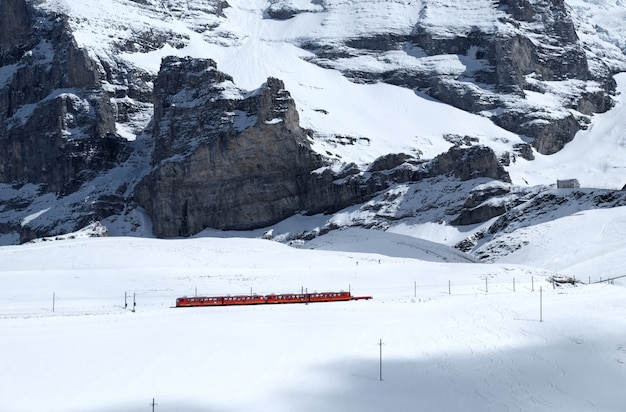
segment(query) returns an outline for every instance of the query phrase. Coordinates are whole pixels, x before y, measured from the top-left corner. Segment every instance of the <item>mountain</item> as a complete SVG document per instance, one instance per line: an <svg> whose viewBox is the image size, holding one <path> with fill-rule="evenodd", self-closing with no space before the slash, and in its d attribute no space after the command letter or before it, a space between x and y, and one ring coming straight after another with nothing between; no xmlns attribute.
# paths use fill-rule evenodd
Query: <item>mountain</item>
<svg viewBox="0 0 626 412"><path fill-rule="evenodd" d="M61 236L100 221L111 235L173 237L198 235L214 229L259 235L297 244L349 225L384 230L452 246L482 259L495 259L521 247L512 234L538 223L594 209L624 206L623 136L626 42L619 27L626 8L622 1L544 0L472 0L457 4L436 0L406 1L358 0L134 1L0 0L0 244L15 244L42 237ZM582 188L555 188L556 180L577 179Z"/></svg>
<svg viewBox="0 0 626 412"><path fill-rule="evenodd" d="M626 7L623 0L530 0L445 2L440 0L0 0L0 295L1 411L273 411L585 411L623 411L626 356L624 280L626 218L625 157L626 36L622 33ZM174 308L177 297L288 294L344 290L373 299L331 303Z"/></svg>

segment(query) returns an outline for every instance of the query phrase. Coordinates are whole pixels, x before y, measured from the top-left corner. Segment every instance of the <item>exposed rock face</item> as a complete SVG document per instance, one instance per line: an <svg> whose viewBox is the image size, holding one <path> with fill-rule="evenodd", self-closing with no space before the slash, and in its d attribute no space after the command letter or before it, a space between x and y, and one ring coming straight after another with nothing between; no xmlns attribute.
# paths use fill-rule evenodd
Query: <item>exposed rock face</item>
<svg viewBox="0 0 626 412"><path fill-rule="evenodd" d="M27 42L33 22L32 13L24 0L2 0L0 3L0 25L3 29L0 32L0 48L3 52L12 50Z"/></svg>
<svg viewBox="0 0 626 412"><path fill-rule="evenodd" d="M0 233L19 233L20 241L74 230L98 218L134 212L136 200L151 216L156 236L188 236L205 228L246 229L262 227L297 213L330 213L388 191L393 198L394 183L444 180L468 182L479 177L511 181L500 163L512 162L517 155L532 160L531 145L521 145L498 159L491 149L474 145L478 139L472 136L443 136L456 147L434 159L424 160L404 154L386 154L362 171L356 164L344 164L339 172L311 149L307 132L300 127L295 105L280 79L271 78L255 92L242 91L210 60L166 58L158 77L114 56L119 52L142 53L170 47L180 50L191 43L190 35L164 27L130 26L128 35L112 36L111 42L98 58L77 46L65 16L44 11L30 0L0 0L0 183L5 194L0 204ZM535 149L544 154L559 151L588 120L588 115L611 108L614 85L609 68L580 43L563 0L504 0L497 2L470 1L468 7L483 7L490 24L437 28L440 2L394 2L388 6L422 8L407 30L371 31L358 31L340 41L329 29L331 39L308 37L300 45L316 53L312 62L341 70L356 82L382 81L417 90L462 109L487 116L502 127L528 137ZM164 13L187 23L195 33L216 42L237 43L236 33L216 30L228 17L226 1L212 0L202 2L134 0L147 13ZM446 212L458 224L476 223L507 212L502 203L488 202L501 196L486 190L488 198L473 192L463 208L458 207L464 197ZM288 19L300 13L326 12L332 25L333 8L356 6L354 2L269 0L263 18ZM552 112L524 97L532 93L552 94L565 102L561 110ZM116 135L116 122L123 123L122 131L142 136L143 142L130 143ZM33 223L29 218L54 203L58 214ZM556 84L566 85L573 93L559 96ZM140 134L153 115L151 127ZM472 184L462 183L466 194Z"/></svg>
<svg viewBox="0 0 626 412"><path fill-rule="evenodd" d="M385 156L374 163L367 174L363 174L355 167L346 166L341 172L332 172L320 157L310 149L307 135L300 127L294 102L280 80L271 78L257 91L244 92L235 87L230 76L220 72L212 60L169 57L163 60L160 73L155 82L155 98L153 171L136 187L135 198L152 218L154 234L162 237L189 236L207 228L230 229L251 229L269 225L297 213L332 212L351 204L364 201L396 181L419 180L448 173L462 180L483 177L508 180L508 175L498 162L492 150L481 146L473 146L467 149L456 147L427 164L406 163L412 158L403 154Z"/></svg>
<svg viewBox="0 0 626 412"><path fill-rule="evenodd" d="M110 94L103 90L98 63L91 58L87 51L79 48L74 39L65 16L48 13L37 8L34 3L23 0L0 0L0 184L9 184L19 198L17 205L11 200L0 204L0 211L7 212L2 218L0 235L13 232L21 243L37 237L77 230L95 219L105 217L124 209L118 200L114 208L102 205L109 204L112 193L74 195L80 187L115 166L129 156L128 142L116 135L116 109L112 103ZM27 224L18 217L50 208L36 203L42 199L56 199L56 215ZM118 182L112 190L125 186L126 182ZM101 195L110 200L99 199Z"/></svg>
<svg viewBox="0 0 626 412"><path fill-rule="evenodd" d="M516 85L524 89L526 75L534 73L542 79L546 81L572 79L587 80L590 75L585 52L579 44L574 25L567 11L563 0L544 0L532 2L525 0L501 0L500 7L517 22L535 24L535 28L528 27L528 32L502 36L495 44L495 60L497 64L496 69L499 85ZM547 44L533 42L529 34L546 34Z"/></svg>
<svg viewBox="0 0 626 412"><path fill-rule="evenodd" d="M154 121L155 147L153 161L154 171L137 187L136 200L148 211L154 222L154 233L158 236L188 236L205 228L236 229L247 229L270 224L308 207L302 196L311 183L311 172L323 165L321 159L310 150L306 135L299 127L297 113L293 102L281 81L271 78L257 91L247 94L236 88L230 77L218 71L214 62L210 60L181 59L172 57L164 59L159 76L155 82L155 114Z"/></svg>
<svg viewBox="0 0 626 412"><path fill-rule="evenodd" d="M290 19L300 13L305 12L315 12L323 10L323 4L324 0L311 0L309 5L305 5L301 2L296 5L291 0L270 0L270 4L266 11L267 16L273 19L282 20Z"/></svg>
<svg viewBox="0 0 626 412"><path fill-rule="evenodd" d="M245 92L235 87L230 76L218 71L212 60L169 57L163 60L161 70L155 82L155 98L153 171L137 186L135 197L152 218L154 234L161 237L188 236L206 228L229 229L253 229L271 224L297 213L313 213L332 212L354 203L366 200L379 190L389 185L393 178L381 174L363 178L357 168L335 173L327 168L322 158L311 150L306 133L300 126L295 105L282 81L270 77L257 91Z"/></svg>
<svg viewBox="0 0 626 412"><path fill-rule="evenodd" d="M388 170L390 170L400 166L411 159L409 155L402 153L397 154L393 153L381 157L377 159L372 163L368 169L368 171L373 172Z"/></svg>
<svg viewBox="0 0 626 412"><path fill-rule="evenodd" d="M430 167L430 177L438 175L443 175L450 174L463 181L480 177L486 177L511 183L509 175L498 160L494 152L490 148L483 146L472 146L467 149L460 148L455 146L445 153L435 158Z"/></svg>
<svg viewBox="0 0 626 412"><path fill-rule="evenodd" d="M463 205L463 209L459 215L450 223L453 225L469 225L484 222L492 218L503 214L515 204L508 204L513 201L502 199L503 195L508 195L510 191L510 187L504 184L499 185L489 185L473 189ZM493 199L499 199L494 202Z"/></svg>
<svg viewBox="0 0 626 412"><path fill-rule="evenodd" d="M498 258L506 255L517 249L524 247L525 238L519 238L515 232L521 228L529 227L543 221L557 218L593 208L597 209L618 207L626 205L626 193L622 191L601 189L549 189L547 190L536 190L526 193L517 193L518 198L513 207L509 207L507 211L495 220L488 229L479 234L482 246L477 246L476 239L466 239L459 247L466 251L472 250L472 254L483 261L492 262Z"/></svg>
<svg viewBox="0 0 626 412"><path fill-rule="evenodd" d="M409 33L375 33L350 39L339 45L325 39L304 41L301 46L315 53L316 57L311 60L322 66L341 70L356 82L371 82L380 81L420 90L446 103L467 111L487 114L497 124L506 129L532 138L534 148L542 154L555 153L574 137L575 133L586 126L589 114L607 111L611 107L615 86L610 69L592 53L588 53L579 41L574 25L563 0L504 0L494 3L491 9L485 9L485 19L493 19L493 25L474 26L450 32L447 27L439 27L437 18L430 18L446 11L430 9L439 5L424 4L417 22ZM564 110L555 113L553 109L525 100L525 91L560 94L551 85L555 82L567 82L575 92L571 95L558 95L565 103ZM465 68L456 69L431 64L429 59L435 56L457 56ZM415 60L410 64L399 68L387 54L404 51ZM379 60L375 69L358 63L363 56L374 56Z"/></svg>
<svg viewBox="0 0 626 412"><path fill-rule="evenodd" d="M100 88L97 66L84 50L78 48L63 16L43 15L23 0L2 0L0 7L0 81L0 183L29 182L46 185L47 190L63 194L71 192L101 169L110 167L124 155L124 143L115 134L115 112L108 95Z"/></svg>

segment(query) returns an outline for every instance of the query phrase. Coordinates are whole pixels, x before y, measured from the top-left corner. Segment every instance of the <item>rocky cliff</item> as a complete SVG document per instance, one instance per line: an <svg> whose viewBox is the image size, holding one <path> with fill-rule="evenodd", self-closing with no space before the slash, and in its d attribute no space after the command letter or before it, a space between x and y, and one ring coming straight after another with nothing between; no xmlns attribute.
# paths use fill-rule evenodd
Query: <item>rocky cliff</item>
<svg viewBox="0 0 626 412"><path fill-rule="evenodd" d="M306 132L300 127L295 103L281 81L272 77L257 90L249 92L238 89L230 76L218 70L215 61L169 57L163 60L160 72L154 83L155 111L153 126L155 145L152 159L153 169L139 184L135 193L136 200L151 216L155 235L165 237L188 236L207 228L230 229L251 229L270 225L297 213L331 212L373 196L377 191L399 180L419 180L429 176L451 174L463 180L484 176L508 180L508 176L490 149L475 147L465 150L456 147L421 168L414 168L403 178L387 171L405 163L405 158L395 162L377 162L367 175L360 174L358 169L348 172L332 173L323 158L312 150Z"/></svg>
<svg viewBox="0 0 626 412"><path fill-rule="evenodd" d="M124 156L124 143L116 136L115 109L100 84L97 66L85 50L78 47L71 34L65 16L42 13L23 0L3 0L0 4L0 105L0 183L29 182L45 185L45 190L61 194L71 193L101 169L115 166Z"/></svg>
<svg viewBox="0 0 626 412"><path fill-rule="evenodd" d="M94 220L106 220L113 234L142 233L147 226L159 237L190 236L206 228L249 229L267 226L295 214L332 213L347 206L366 202L400 184L437 181L466 182L487 178L510 183L507 167L519 157L532 161L534 151L545 154L558 152L596 114L610 109L615 86L612 74L626 67L626 58L614 50L593 49L592 36L581 40L569 9L562 0L475 0L447 5L437 1L395 2L350 2L271 0L261 12L258 23L246 28L257 32L239 32L229 4L220 0L114 2L116 7L96 13L101 2L62 3L21 0L0 0L0 242L14 243L75 230ZM334 134L312 128L311 117L323 118L330 112L304 99L301 107L284 81L273 75L249 89L237 87L232 76L208 58L168 56L197 52L201 45L219 56L232 47L236 58L250 52L251 71L268 66L257 53L268 45L280 47L287 42L298 50L298 60L339 73L357 84L391 84L485 118L518 135L518 141L509 144L510 137L448 134L421 139L443 149L426 159L420 146L406 147L407 153L377 151L378 160L357 164L333 153L333 147L367 146L371 137ZM470 183L462 183L457 206L449 207L452 224L472 224L506 213L506 208L487 202L499 192L474 193ZM286 33L299 30L291 22L318 14L322 23L307 32L277 41L268 22L279 22ZM346 113L377 110L353 101L355 107L341 107ZM467 13L463 22L442 18L446 13ZM315 88L302 74L291 86ZM164 55L159 68L152 70L147 62ZM342 30L342 16L352 16L349 27ZM306 127L301 126L303 109L308 115ZM384 18L393 12L399 23ZM237 12L255 14L247 6ZM281 73L289 73L290 67L279 67ZM144 223L143 212L153 225Z"/></svg>
<svg viewBox="0 0 626 412"><path fill-rule="evenodd" d="M159 236L188 236L207 228L232 229L245 229L264 226L307 208L301 197L310 183L312 172L322 166L322 160L310 149L306 134L298 125L298 115L293 102L280 80L271 78L258 90L248 93L237 89L230 76L218 71L214 61L171 57L165 59L155 83L155 112L153 125L155 145L152 161L154 169L138 186L136 196L138 203L144 207L154 222L154 233Z"/></svg>
<svg viewBox="0 0 626 412"><path fill-rule="evenodd" d="M538 153L551 154L560 150L588 123L590 114L604 112L612 106L611 96L615 93L614 70L578 38L574 25L564 0L506 0L489 2L472 0L465 5L444 6L418 1L415 7L421 7L417 23L401 32L372 32L338 42L331 37L304 40L300 45L315 54L311 61L323 66L340 70L356 82L385 82L422 91L441 101L470 112L483 114L505 129L527 136ZM539 102L526 100L526 94L534 92L555 95L564 102L558 113ZM441 19L442 13L465 13L467 22L449 28L450 20ZM396 54L402 52L418 59L412 65L400 64ZM564 81L577 90L574 94L563 94L557 89ZM435 56L451 64L433 64ZM371 64L372 57L378 61L376 65Z"/></svg>

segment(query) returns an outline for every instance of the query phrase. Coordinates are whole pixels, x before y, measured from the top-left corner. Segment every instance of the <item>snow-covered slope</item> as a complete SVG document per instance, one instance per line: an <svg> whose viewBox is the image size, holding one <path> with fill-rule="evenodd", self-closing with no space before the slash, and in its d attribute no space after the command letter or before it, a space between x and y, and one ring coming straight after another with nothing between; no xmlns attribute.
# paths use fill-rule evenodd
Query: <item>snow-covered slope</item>
<svg viewBox="0 0 626 412"><path fill-rule="evenodd" d="M579 279L586 280L590 277L610 278L623 275L623 263L626 256L626 249L624 242L625 206L611 209L585 210L547 221L543 223L521 228L501 237L494 243L514 246L500 256L495 256L491 259L500 262L531 262L535 265L550 270L554 270ZM485 248L478 248L478 253L487 252L494 244L488 244Z"/></svg>
<svg viewBox="0 0 626 412"><path fill-rule="evenodd" d="M462 74L472 62L461 60L455 55L428 56L409 50L392 51L380 56L365 55L336 62L336 70L324 68L309 61L314 55L298 46L310 40L330 44L359 36L406 35L411 33L417 20L443 38L478 29L488 33L503 29L498 23L503 14L490 0L477 0L455 4L435 0L414 2L370 0L366 1L270 2L263 0L229 1L229 7L219 8L219 2L146 1L136 2L117 0L104 3L93 0L75 1L46 0L42 7L67 13L78 43L100 59L114 66L119 58L153 74L157 73L162 57L171 55L213 58L219 69L233 76L235 83L243 89L254 90L270 76L281 78L296 101L302 126L315 132L314 148L341 161L363 165L386 153L408 152L431 158L447 150L451 145L441 137L447 135L474 136L500 154L523 142L523 138L496 126L487 119L440 103L405 88L384 84L354 84L337 70L350 68L373 71L378 67L449 66L448 72ZM624 43L619 30L612 30L600 40L597 33L609 29L626 7L607 3L585 7L586 2L573 1L571 10L577 17L588 41L602 42L595 49L619 53L618 47ZM268 8L287 7L302 12L287 20L268 19L265 14ZM568 95L568 87L579 87L572 83L565 82L545 92L544 101ZM607 22L603 25L589 26L589 21ZM135 51L119 53L121 45ZM609 13L617 17L607 20L601 17ZM539 183L551 182L553 175ZM540 176L542 166L534 167ZM616 66L622 63L615 57Z"/></svg>
<svg viewBox="0 0 626 412"><path fill-rule="evenodd" d="M615 107L606 113L595 115L588 129L579 132L574 140L568 144L560 152L547 156L536 154L536 159L530 162L520 159L508 169L514 182L523 186L555 183L557 179L565 179L574 178L578 179L582 187L590 187L612 189L621 189L626 183L626 126L626 73L621 73L615 76L618 86L618 93Z"/></svg>
<svg viewBox="0 0 626 412"><path fill-rule="evenodd" d="M413 247L395 247L390 256L356 252L361 244L354 231L336 231L325 247L345 251L299 250L272 241L242 238L165 240L112 237L72 239L0 248L0 336L2 358L0 411L149 411L154 398L157 411L338 411L423 410L619 411L624 401L622 388L626 373L624 283L552 287L550 278L562 274L531 266L555 251L555 244L568 244L569 233L555 229L543 247L544 255L526 254L527 265L435 262L414 257ZM373 300L338 303L217 308L170 308L179 296L298 292L305 288L309 291L350 290L355 296L372 295ZM598 230L591 234L597 255L611 254L615 243L609 241L614 231ZM614 261L626 262L626 256L622 253L595 262L592 282L608 272ZM391 238L370 230L364 249L388 250ZM589 214L584 217L600 225L612 223L604 216ZM584 254L570 253L568 265L588 261ZM527 233L539 240L542 233Z"/></svg>
<svg viewBox="0 0 626 412"><path fill-rule="evenodd" d="M256 89L270 76L281 78L296 101L302 126L315 131L319 138L314 145L320 153L330 152L339 160L364 165L385 154L398 152L419 153L429 159L448 149L451 145L440 137L446 134L479 136L482 143L492 146L499 152L510 150L511 145L522 142L521 138L496 126L485 118L469 114L403 88L385 84L354 84L336 70L325 69L306 60L313 55L294 44L310 38L337 39L359 34L366 28L374 33L410 32L419 8L407 2L370 1L366 2L331 2L324 12L304 13L285 21L265 19L263 14L268 2L263 0L229 1L231 7L224 9L224 18L210 17L218 27L201 35L195 32L196 17L181 1L179 13L172 10L171 2L154 2L150 7L126 1L113 1L106 4L94 0L61 3L51 0L44 3L53 10L61 9L70 15L77 41L100 58L111 57L117 44L133 41L139 33L161 33L180 42L173 46L167 42L160 48L116 55L153 74L158 72L162 57L172 55L211 58L216 61L220 70L232 75L237 86L250 90ZM344 145L336 136L343 136L355 139L356 145ZM431 62L427 64L453 64L463 70L463 64L451 58L450 62ZM413 59L409 54L404 59Z"/></svg>
<svg viewBox="0 0 626 412"><path fill-rule="evenodd" d="M351 252L378 254L385 256L402 257L409 257L425 261L446 262L454 263L475 261L472 257L448 246L415 237L390 233L382 231L374 231L365 229L352 228L340 231L334 231L305 243L306 248L312 249L333 250Z"/></svg>

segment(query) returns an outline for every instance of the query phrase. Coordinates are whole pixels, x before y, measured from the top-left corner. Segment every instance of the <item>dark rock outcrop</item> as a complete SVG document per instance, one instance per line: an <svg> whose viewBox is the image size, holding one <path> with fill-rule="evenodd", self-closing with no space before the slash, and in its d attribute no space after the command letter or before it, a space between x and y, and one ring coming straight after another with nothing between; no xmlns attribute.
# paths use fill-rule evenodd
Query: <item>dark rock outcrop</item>
<svg viewBox="0 0 626 412"><path fill-rule="evenodd" d="M125 142L115 135L115 110L108 95L100 86L97 65L84 50L79 48L73 38L64 16L42 14L23 0L3 0L0 4L0 70L5 80L0 86L0 183L27 182L46 185L47 190L61 194L70 193L101 170L111 167L125 154Z"/></svg>
<svg viewBox="0 0 626 412"><path fill-rule="evenodd" d="M431 162L429 169L429 177L440 175L451 175L463 181L481 177L485 177L506 182L511 182L509 175L498 160L492 149L484 146L472 146L466 149L454 146L449 151L438 156Z"/></svg>
<svg viewBox="0 0 626 412"><path fill-rule="evenodd" d="M606 64L591 53L587 52L579 41L573 21L563 0L546 0L530 2L525 0L505 0L493 3L494 26L472 27L452 33L427 19L434 4L425 5L415 26L408 33L377 33L350 39L339 45L323 40L306 40L300 45L316 54L311 60L322 66L341 70L355 82L385 82L422 91L443 102L473 113L490 112L490 118L501 127L532 139L532 146L541 154L551 154L560 150L587 124L589 115L606 111L611 107L616 85ZM555 114L552 108L525 101L525 91L549 92L549 82L571 80L572 96L560 96L565 110ZM381 63L386 61L385 52L402 51L418 59L425 59L424 63L417 61L410 67L398 67L390 62L387 68L382 64L374 70L358 64L360 56L378 56ZM466 68L462 73L441 66L431 65L427 60L430 56L456 55ZM345 60L353 58L354 64L345 64ZM576 116L566 109L579 112ZM435 10L434 15L443 11Z"/></svg>
<svg viewBox="0 0 626 412"><path fill-rule="evenodd" d="M228 75L218 71L214 62L210 60L168 57L163 60L161 70L155 82L155 107L154 126L155 146L153 159L154 169L138 186L135 197L153 219L154 232L158 237L187 236L208 228L231 229L248 229L268 225L304 209L308 206L302 197L311 183L312 171L323 166L322 160L310 149L306 134L300 129L294 103L281 81L271 78L259 89L248 94L236 88Z"/></svg>
<svg viewBox="0 0 626 412"><path fill-rule="evenodd" d="M463 205L463 209L456 218L449 222L453 225L469 225L484 222L494 217L504 214L508 209L512 207L511 200L503 199L502 197L509 194L510 190L509 186L503 184L492 186L481 186L471 191L468 197ZM497 199L497 201L492 200Z"/></svg>
<svg viewBox="0 0 626 412"><path fill-rule="evenodd" d="M375 172L387 170L391 170L399 166L412 159L412 157L404 153L390 153L390 154L382 156L374 161L369 167L367 171Z"/></svg>
<svg viewBox="0 0 626 412"><path fill-rule="evenodd" d="M270 4L265 13L267 17L278 20L286 20L291 18L302 12L320 11L323 6L323 0L312 0L309 5L301 5L303 4L296 5L292 2L288 0L270 0Z"/></svg>
<svg viewBox="0 0 626 412"><path fill-rule="evenodd" d="M0 5L0 183L24 192L23 203L14 208L11 200L0 202L3 222L0 234L12 233L19 238L20 243L39 237L77 230L95 219L107 217L124 209L124 204L114 207L101 207L100 195L107 196L111 194L87 192L82 196L75 195L81 186L123 162L129 155L128 142L116 134L116 109L108 92L102 87L100 67L85 50L78 47L65 16L56 14L37 8L35 3L22 0L1 0ZM30 214L50 209L55 203L58 213L26 224L21 220ZM125 183L110 184L114 191ZM38 188L36 192L28 189L32 185Z"/></svg>
<svg viewBox="0 0 626 412"><path fill-rule="evenodd" d="M266 226L297 213L328 213L367 199L390 183L390 179L381 175L364 178L357 169L348 167L337 173L331 171L320 156L311 150L307 134L300 126L295 104L281 81L272 77L256 91L245 92L235 87L230 76L219 71L212 60L169 57L163 60L161 70L155 82L155 98L153 171L136 187L135 198L152 219L154 235L164 237L189 236L207 228L242 230Z"/></svg>
<svg viewBox="0 0 626 412"><path fill-rule="evenodd" d="M340 172L332 172L321 157L311 150L306 132L300 126L295 105L281 80L270 78L257 91L245 92L235 87L230 76L220 72L212 60L169 57L163 60L160 72L155 82L155 97L153 171L136 187L135 198L152 219L154 234L161 237L189 236L207 228L243 230L267 226L296 213L329 213L355 203L363 202L396 181L413 181L440 175L451 175L462 180L484 177L509 181L508 175L498 162L492 150L481 145L464 149L457 146L429 163L419 164L405 154L387 155L374 162L368 173L361 173L355 165L348 165Z"/></svg>
<svg viewBox="0 0 626 412"><path fill-rule="evenodd" d="M514 232L520 229L572 215L585 210L621 207L626 205L626 193L622 191L602 189L569 189L565 190L546 188L542 190L535 189L524 193L517 193L514 207L510 207L485 230L479 234L482 246L477 246L476 239L467 239L456 246L471 253L482 261L493 262L499 258L525 246L527 242L523 237L517 237Z"/></svg>
<svg viewBox="0 0 626 412"><path fill-rule="evenodd" d="M4 0L0 2L0 27L3 27L0 31L0 50L2 50L0 56L2 59L0 66L5 64L5 60L18 48L22 45L28 43L30 32L34 23L32 12L24 0Z"/></svg>
<svg viewBox="0 0 626 412"><path fill-rule="evenodd" d="M464 210L459 216L450 222L453 225L470 225L484 222L494 217L499 216L505 213L506 209L505 205L497 205L484 204L468 210Z"/></svg>

